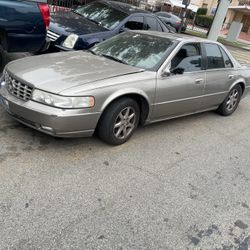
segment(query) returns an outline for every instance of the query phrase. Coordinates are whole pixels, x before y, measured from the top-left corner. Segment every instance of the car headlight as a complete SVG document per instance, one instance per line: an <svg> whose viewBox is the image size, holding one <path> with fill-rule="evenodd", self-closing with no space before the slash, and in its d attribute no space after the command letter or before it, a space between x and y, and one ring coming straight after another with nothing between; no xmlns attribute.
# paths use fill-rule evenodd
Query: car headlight
<svg viewBox="0 0 250 250"><path fill-rule="evenodd" d="M90 96L75 97L63 96L53 94L43 91L36 89L35 89L32 94L32 100L33 100L40 103L59 108L68 109L85 108L89 108L94 106L95 105L95 101L94 97Z"/></svg>
<svg viewBox="0 0 250 250"><path fill-rule="evenodd" d="M74 34L70 34L65 40L63 44L64 47L72 49L72 47L73 49L75 45L77 40L78 40L78 35Z"/></svg>

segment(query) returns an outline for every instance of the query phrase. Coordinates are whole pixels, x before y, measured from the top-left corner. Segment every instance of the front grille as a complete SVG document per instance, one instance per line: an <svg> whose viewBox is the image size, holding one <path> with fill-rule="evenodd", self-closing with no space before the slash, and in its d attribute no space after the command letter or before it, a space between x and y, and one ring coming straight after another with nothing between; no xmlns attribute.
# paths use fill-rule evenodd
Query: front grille
<svg viewBox="0 0 250 250"><path fill-rule="evenodd" d="M52 41L56 41L60 36L60 35L49 30L47 32L47 37Z"/></svg>
<svg viewBox="0 0 250 250"><path fill-rule="evenodd" d="M15 79L9 75L5 78L6 80L6 86L9 92L9 93L22 100L27 101L31 99L31 95L32 95L33 88L29 86L26 84L20 82Z"/></svg>

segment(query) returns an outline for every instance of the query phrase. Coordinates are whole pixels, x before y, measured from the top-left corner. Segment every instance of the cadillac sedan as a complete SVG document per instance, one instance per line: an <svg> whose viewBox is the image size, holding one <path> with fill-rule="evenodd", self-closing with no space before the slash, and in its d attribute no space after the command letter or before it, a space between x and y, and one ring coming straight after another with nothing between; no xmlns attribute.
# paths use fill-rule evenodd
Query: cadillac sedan
<svg viewBox="0 0 250 250"><path fill-rule="evenodd" d="M64 52L27 58L12 62L6 66L1 83L0 95L2 105L11 116L25 125L54 136L63 137L90 136L96 131L99 137L108 143L116 145L126 142L132 135L139 124L146 124L182 116L215 109L219 114L226 116L231 115L236 109L242 97L248 93L250 85L250 69L240 65L232 56L223 45L215 42L175 34L171 35L158 32L137 31L124 33L98 44L88 51L82 51Z"/></svg>

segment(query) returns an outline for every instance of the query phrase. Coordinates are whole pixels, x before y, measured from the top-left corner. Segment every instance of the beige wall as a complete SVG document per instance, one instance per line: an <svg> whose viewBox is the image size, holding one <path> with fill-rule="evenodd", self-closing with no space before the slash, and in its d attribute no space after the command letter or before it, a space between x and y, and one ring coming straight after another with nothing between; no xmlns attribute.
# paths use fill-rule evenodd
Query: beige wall
<svg viewBox="0 0 250 250"><path fill-rule="evenodd" d="M208 9L208 14L210 14L211 8L211 6L214 6L212 5L216 6L217 4L217 0L191 0L191 2L194 6L195 5L200 8L204 5L202 4L206 4Z"/></svg>
<svg viewBox="0 0 250 250"><path fill-rule="evenodd" d="M199 7L200 8L204 5L202 4L207 4L208 14L209 16L210 14L212 9L217 7L217 5L218 1L216 0L191 0L191 3ZM237 6L239 2L238 0L232 0L231 4L229 5L233 6Z"/></svg>

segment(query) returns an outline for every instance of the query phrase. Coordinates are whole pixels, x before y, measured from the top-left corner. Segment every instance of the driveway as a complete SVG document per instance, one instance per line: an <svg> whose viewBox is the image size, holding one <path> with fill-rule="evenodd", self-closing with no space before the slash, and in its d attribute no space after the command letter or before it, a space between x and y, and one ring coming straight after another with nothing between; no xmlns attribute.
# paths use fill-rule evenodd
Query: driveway
<svg viewBox="0 0 250 250"><path fill-rule="evenodd" d="M97 138L77 139L56 139L28 128L14 121L0 107L0 249L44 249L156 249L236 249L247 250L250 246L250 100L248 96L241 103L237 111L231 117L222 117L213 112L209 112L159 123L138 129L132 139L122 146L112 147L100 142Z"/></svg>

